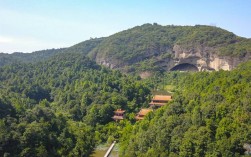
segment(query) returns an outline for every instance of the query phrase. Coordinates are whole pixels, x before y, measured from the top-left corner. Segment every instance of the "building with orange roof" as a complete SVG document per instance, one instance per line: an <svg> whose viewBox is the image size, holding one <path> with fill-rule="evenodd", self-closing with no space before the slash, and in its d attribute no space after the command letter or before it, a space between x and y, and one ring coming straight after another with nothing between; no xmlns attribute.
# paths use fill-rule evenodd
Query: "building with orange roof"
<svg viewBox="0 0 251 157"><path fill-rule="evenodd" d="M154 111L151 109L147 109L149 108L145 109L147 108L143 109L141 109L139 113L136 115L135 119L138 120L143 120L145 116L146 115L150 112Z"/></svg>
<svg viewBox="0 0 251 157"><path fill-rule="evenodd" d="M120 109L116 109L118 110L114 111L114 116L112 118L116 121L125 119L124 118L124 116L125 110Z"/></svg>
<svg viewBox="0 0 251 157"><path fill-rule="evenodd" d="M167 103L172 100L172 96L166 95L155 95L152 100L149 104L152 106L156 106L159 107L163 106Z"/></svg>

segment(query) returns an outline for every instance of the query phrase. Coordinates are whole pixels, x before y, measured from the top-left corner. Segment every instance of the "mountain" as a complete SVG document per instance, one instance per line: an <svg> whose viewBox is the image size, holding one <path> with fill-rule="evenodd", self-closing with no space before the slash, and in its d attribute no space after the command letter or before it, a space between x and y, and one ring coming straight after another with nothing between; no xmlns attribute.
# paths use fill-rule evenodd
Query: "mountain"
<svg viewBox="0 0 251 157"><path fill-rule="evenodd" d="M44 60L52 56L57 53L81 53L89 57L97 63L113 69L119 69L125 72L149 72L153 71L192 70L192 71L217 70L221 69L228 70L232 70L240 63L251 59L251 39L242 38L232 33L217 27L201 25L191 26L176 26L172 25L166 26L162 26L155 23L153 24L146 24L129 29L104 38L96 38L85 41L65 49L54 50L48 50L26 54L15 53L10 55L2 54L0 56L1 66L16 61L22 61L26 62Z"/></svg>
<svg viewBox="0 0 251 157"><path fill-rule="evenodd" d="M199 25L193 26L163 26L156 24L143 24L145 25L135 27L115 34L103 39L93 50L89 51L88 56L99 64L104 65L113 69L120 69L127 72L140 71L150 71L161 70L165 71L181 69L188 67L193 70L217 70L221 69L230 70L237 66L239 63L250 59L251 49L251 40L236 36L232 33L217 27ZM73 50L75 46L71 47Z"/></svg>

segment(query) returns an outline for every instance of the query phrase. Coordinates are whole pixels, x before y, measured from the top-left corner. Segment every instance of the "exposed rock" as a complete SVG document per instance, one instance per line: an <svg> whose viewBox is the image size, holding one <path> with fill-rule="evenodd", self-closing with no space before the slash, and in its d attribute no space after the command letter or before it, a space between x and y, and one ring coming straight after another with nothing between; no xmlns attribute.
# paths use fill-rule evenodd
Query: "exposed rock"
<svg viewBox="0 0 251 157"><path fill-rule="evenodd" d="M97 59L96 62L99 64L110 68L113 69L117 66L110 61L105 59L106 58L99 58L101 59Z"/></svg>
<svg viewBox="0 0 251 157"><path fill-rule="evenodd" d="M250 55L247 54L246 56L242 58L225 56L221 56L217 55L217 50L213 48L209 47L205 47L198 45L196 47L188 48L183 48L182 46L178 45L174 45L173 49L171 50L165 50L167 51L171 51L173 52L173 56L174 57L165 59L158 57L154 56L154 54L148 53L148 56L143 56L135 58L134 59L127 62L124 62L118 59L102 58L97 57L96 62L101 65L103 65L112 69L122 69L126 66L136 63L148 58L155 57L157 66L162 67L167 71L177 70L184 71L195 71L195 69L191 67L194 66L199 70L197 71L208 71L215 70L217 71L221 69L224 70L231 70L237 66L240 62L246 61L250 59ZM139 74L143 78L148 77L149 73L150 72L143 72ZM159 55L164 53L158 53L156 52L155 54ZM191 65L190 66L186 68L187 65ZM179 67L183 67L180 70Z"/></svg>
<svg viewBox="0 0 251 157"><path fill-rule="evenodd" d="M175 61L173 65L169 65L169 69L167 70L170 70L176 66L178 65L187 63L195 66L200 70L198 71L209 70L215 70L217 71L221 69L224 70L231 70L237 66L240 62L246 61L250 59L250 56L247 54L244 58L225 56L221 56L217 55L216 51L214 48L198 46L195 48L185 49L178 45L174 45L173 50L175 55L174 60Z"/></svg>
<svg viewBox="0 0 251 157"><path fill-rule="evenodd" d="M138 75L143 79L150 77L152 74L152 73L148 71L143 71L145 72L142 72Z"/></svg>

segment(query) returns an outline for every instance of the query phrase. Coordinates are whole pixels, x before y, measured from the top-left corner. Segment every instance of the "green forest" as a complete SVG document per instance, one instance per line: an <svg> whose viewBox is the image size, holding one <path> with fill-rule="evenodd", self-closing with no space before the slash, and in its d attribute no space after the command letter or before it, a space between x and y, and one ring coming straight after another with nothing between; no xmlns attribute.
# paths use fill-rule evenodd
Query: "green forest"
<svg viewBox="0 0 251 157"><path fill-rule="evenodd" d="M0 89L1 93L0 98L0 156L89 156L98 143L106 142L108 138L117 137L116 133L109 132L116 127L114 123L111 123L114 110L120 108L126 109L129 113L138 111L142 106L146 106L150 95L150 86L140 81L138 77L128 76L117 71L112 71L106 68L101 67L81 54L66 54L56 56L45 62L41 62L34 64L22 64L18 63L0 68Z"/></svg>
<svg viewBox="0 0 251 157"><path fill-rule="evenodd" d="M184 76L173 74L168 74L169 78L174 77L173 82L167 79L163 82L167 84L171 84L176 86L176 91L174 95L174 100L164 107L157 110L148 115L148 117L142 121L138 122L134 125L130 125L126 126L120 139L120 152L121 156L145 156L156 156L160 157L171 156L197 157L206 156L224 157L244 155L243 143L251 143L251 67L251 61L241 65L236 69L232 71L206 72L181 74Z"/></svg>
<svg viewBox="0 0 251 157"><path fill-rule="evenodd" d="M251 110L251 62L244 63L232 71L204 72L195 73L187 72L157 72L151 77L143 80L137 75L124 74L119 71L106 68L98 65L83 54L75 53L65 53L56 55L48 60L35 63L16 63L0 67L0 156L9 157L21 156L26 157L35 156L39 157L56 156L90 156L97 145L105 143L110 143L115 140L119 143L119 149L120 156L160 156L240 156L244 154L243 144L251 142L251 130L250 126ZM156 110L148 115L144 120L136 122L135 115L142 107L147 107L154 91L159 90L165 90L167 85L172 87L173 100L163 107ZM121 108L126 110L126 119L119 122L113 122L113 111Z"/></svg>
<svg viewBox="0 0 251 157"><path fill-rule="evenodd" d="M218 157L241 156L245 155L244 143L251 143L251 61L242 63L232 71L190 72L169 71L164 63L175 62L173 49L174 45L179 45L183 48L192 49L199 47L207 48L213 51L204 52L222 57L228 57L225 61L237 59L238 63L250 59L251 49L251 40L237 36L232 33L217 27L199 25L193 26L162 26L155 23L135 27L115 34L108 37L98 38L92 38L68 48L43 50L28 54L18 52L11 54L0 53L0 156L7 157L89 157L97 147L104 144L110 145L114 140L118 143L119 155L123 157L173 157L177 156L188 157ZM135 115L143 108L148 108L152 98L156 93L160 94L164 93L172 95L173 99L164 106L150 113L141 121L135 121ZM112 117L117 109L125 110L125 119L118 122L113 121ZM108 59L111 64L118 64L113 69L100 65L103 59ZM141 72L150 73L149 77L143 79L139 76Z"/></svg>

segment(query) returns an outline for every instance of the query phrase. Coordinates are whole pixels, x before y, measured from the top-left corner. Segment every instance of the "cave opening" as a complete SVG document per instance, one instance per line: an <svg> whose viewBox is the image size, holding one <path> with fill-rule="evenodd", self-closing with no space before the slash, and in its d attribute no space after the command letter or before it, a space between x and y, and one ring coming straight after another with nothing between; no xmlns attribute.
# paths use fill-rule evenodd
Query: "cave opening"
<svg viewBox="0 0 251 157"><path fill-rule="evenodd" d="M187 63L182 63L184 64L180 64L175 66L171 69L169 70L172 71L199 71L199 70L195 65Z"/></svg>

